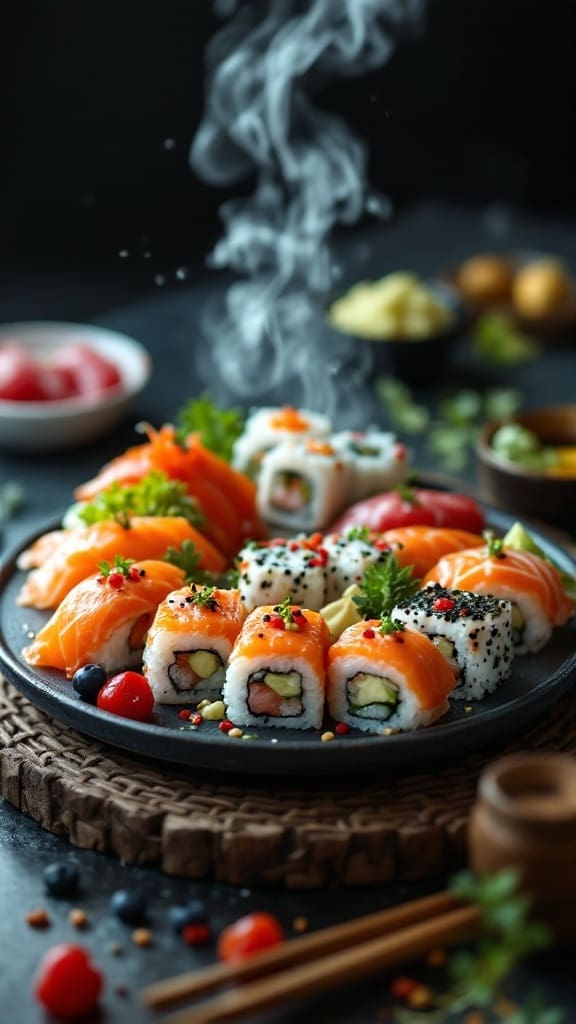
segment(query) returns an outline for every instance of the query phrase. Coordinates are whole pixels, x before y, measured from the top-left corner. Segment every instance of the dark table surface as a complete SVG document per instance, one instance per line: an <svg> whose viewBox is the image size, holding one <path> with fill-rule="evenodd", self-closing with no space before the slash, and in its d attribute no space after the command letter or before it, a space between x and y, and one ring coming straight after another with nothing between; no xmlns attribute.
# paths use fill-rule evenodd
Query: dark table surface
<svg viewBox="0 0 576 1024"><path fill-rule="evenodd" d="M70 847L66 842L51 835L4 802L0 805L0 1021L38 1024L46 1018L31 996L31 979L41 954L56 941L79 940L89 947L106 974L107 986L100 1020L116 1024L152 1019L138 1004L136 994L144 984L214 959L213 943L202 952L188 948L170 931L167 915L169 905L197 896L206 901L215 934L228 922L255 908L275 912L291 934L293 919L304 915L313 929L441 887L445 879L430 879L418 884L292 892L185 881L166 877L154 870L125 866L109 857ZM0 486L12 479L23 484L26 502L18 516L3 526L2 544L9 545L70 503L73 486L94 474L103 462L138 440L132 427L141 419L158 426L205 385L198 356L199 320L205 295L220 284L203 270L200 259L191 260L185 275L168 266L150 268L119 259L117 266L103 270L65 268L0 272L0 321L47 319L97 323L135 335L151 352L155 374L125 423L101 441L60 454L36 456L0 451ZM356 232L338 244L347 279L374 275L403 267L429 276L474 252L486 250L535 250L556 253L576 269L576 235L574 225L559 218L534 217L510 209L445 206L430 202L401 212L389 224ZM465 342L448 369L441 387L514 385L523 393L526 407L576 400L576 346L551 346L538 361L504 371L475 364ZM388 1001L389 979L382 977L360 986L275 1014L274 1020L362 1024L380 1019ZM512 994L520 998L535 986L543 992L545 1004L567 1007L566 1021L576 1020L576 982L572 949L540 957L513 977ZM115 888L141 886L148 896L154 943L148 950L133 946L126 929L110 915L109 900ZM90 915L90 929L83 934L73 931L66 918L71 903L46 898L42 878L43 867L55 860L72 860L80 870L81 890L74 902ZM49 931L35 931L25 924L25 914L37 905L48 908L53 922ZM417 399L431 404L439 392L422 388ZM369 415L382 416L369 391L365 406ZM417 450L418 466L430 470L425 450ZM124 952L114 957L111 946L119 941ZM126 985L127 995L118 994L116 985Z"/></svg>

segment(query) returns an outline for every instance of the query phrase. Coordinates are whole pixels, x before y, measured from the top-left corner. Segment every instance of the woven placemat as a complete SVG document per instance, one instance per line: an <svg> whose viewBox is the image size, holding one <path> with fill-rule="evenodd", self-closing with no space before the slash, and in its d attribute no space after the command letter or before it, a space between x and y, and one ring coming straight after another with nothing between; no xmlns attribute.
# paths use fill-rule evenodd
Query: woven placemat
<svg viewBox="0 0 576 1024"><path fill-rule="evenodd" d="M2 796L46 828L81 847L112 853L127 862L159 866L167 873L195 879L207 878L244 885L266 882L296 888L420 878L453 870L465 861L467 820L481 769L496 753L477 755L435 770L394 777L387 771L376 777L329 783L308 779L297 784L252 777L241 778L147 763L87 738L49 718L0 677L0 783ZM570 696L548 711L543 720L497 754L522 749L576 752L576 700Z"/></svg>

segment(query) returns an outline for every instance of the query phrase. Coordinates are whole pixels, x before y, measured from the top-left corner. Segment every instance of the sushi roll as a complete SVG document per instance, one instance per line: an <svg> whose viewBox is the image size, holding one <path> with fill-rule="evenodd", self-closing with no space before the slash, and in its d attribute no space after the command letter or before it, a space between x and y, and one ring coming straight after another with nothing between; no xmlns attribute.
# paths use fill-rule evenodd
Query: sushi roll
<svg viewBox="0 0 576 1024"><path fill-rule="evenodd" d="M511 617L512 635L515 653L522 654L539 651L551 637L554 627L564 625L574 613L574 603L565 590L560 573L556 567L535 554L505 548L497 540L481 547L445 555L423 579L422 586L438 582L442 587L493 596L510 602L512 607Z"/></svg>
<svg viewBox="0 0 576 1024"><path fill-rule="evenodd" d="M88 663L98 663L109 673L140 665L147 631L161 601L185 580L183 570L163 561L148 560L134 563L118 558L108 571L93 574L76 585L67 595L31 644L21 652L28 664L62 670L70 679L79 668Z"/></svg>
<svg viewBox="0 0 576 1024"><path fill-rule="evenodd" d="M143 670L158 703L168 704L197 702L204 698L219 696L224 680L226 662L247 614L238 592L193 584L170 593L160 605L149 630L143 657Z"/></svg>
<svg viewBox="0 0 576 1024"><path fill-rule="evenodd" d="M513 658L511 618L512 610L510 602L493 597L456 590L447 590L436 583L419 591L394 607L391 617L411 628L428 636L446 658L454 674L455 682L453 697L466 700L479 699L496 689L510 674Z"/></svg>
<svg viewBox="0 0 576 1024"><path fill-rule="evenodd" d="M278 604L288 597L292 602L317 611L325 604L327 569L327 553L321 544L322 536L318 534L311 537L298 537L291 540L277 539L269 542L251 543L240 551L236 561L239 574L238 585L243 602L249 611L263 604Z"/></svg>
<svg viewBox="0 0 576 1024"><path fill-rule="evenodd" d="M258 475L262 458L265 453L281 443L288 441L298 441L308 438L326 438L331 430L330 420L324 415L305 409L299 410L287 405L280 408L261 408L253 412L247 419L244 431L234 444L232 461L235 468L254 478Z"/></svg>
<svg viewBox="0 0 576 1024"><path fill-rule="evenodd" d="M338 721L367 732L382 734L397 730L410 730L429 725L443 715L448 709L448 697L454 686L454 676L445 658L428 637L387 620L366 620L348 627L330 649L327 685L328 702L331 715Z"/></svg>
<svg viewBox="0 0 576 1024"><path fill-rule="evenodd" d="M326 441L310 439L295 443L285 442L278 445L263 456L258 483L258 507L261 517L269 522L297 530L309 531L322 529L331 522L347 503L352 481L352 466Z"/></svg>
<svg viewBox="0 0 576 1024"><path fill-rule="evenodd" d="M323 719L326 657L329 644L329 629L320 613L284 602L280 605L263 606L254 610L247 618L230 656L223 693L229 719L240 725L305 729L321 727Z"/></svg>
<svg viewBox="0 0 576 1024"><path fill-rule="evenodd" d="M394 433L381 431L370 427L366 432L354 431L344 431L330 436L330 443L353 468L351 492L348 497L350 501L357 501L391 489L406 479L408 468L407 448L398 441Z"/></svg>
<svg viewBox="0 0 576 1024"><path fill-rule="evenodd" d="M330 603L340 598L346 589L354 584L361 584L367 567L372 564L379 564L386 561L390 554L390 547L380 534L374 534L363 528L353 528L343 534L330 534L325 536L322 549L327 553L326 576L326 602Z"/></svg>

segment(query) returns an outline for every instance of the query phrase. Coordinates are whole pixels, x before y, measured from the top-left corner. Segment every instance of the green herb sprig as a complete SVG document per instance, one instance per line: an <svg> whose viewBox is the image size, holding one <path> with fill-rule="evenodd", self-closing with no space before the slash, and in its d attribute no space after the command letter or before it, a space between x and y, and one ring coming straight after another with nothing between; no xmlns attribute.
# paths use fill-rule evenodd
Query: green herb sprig
<svg viewBox="0 0 576 1024"><path fill-rule="evenodd" d="M420 581L412 577L412 566L401 568L398 561L392 553L383 562L370 564L366 570L360 587L361 593L352 598L362 616L371 619L377 618L382 619L387 617L398 603L413 594L418 588Z"/></svg>
<svg viewBox="0 0 576 1024"><path fill-rule="evenodd" d="M151 471L138 482L128 485L115 482L103 491L91 502L78 509L77 516L84 523L89 526L101 521L114 520L128 530L132 516L179 516L185 518L194 526L200 527L205 521L196 501L187 491L186 484L179 480L172 480L162 471Z"/></svg>
<svg viewBox="0 0 576 1024"><path fill-rule="evenodd" d="M238 409L221 409L214 403L209 393L205 392L199 398L191 400L176 413L176 439L181 445L185 445L187 437L193 433L198 433L203 445L229 463L232 458L234 444L244 429L244 416Z"/></svg>
<svg viewBox="0 0 576 1024"><path fill-rule="evenodd" d="M500 312L494 311L487 311L479 316L473 331L473 350L476 356L499 367L512 366L530 361L540 356L541 348L537 341L532 337L521 331L508 316Z"/></svg>
<svg viewBox="0 0 576 1024"><path fill-rule="evenodd" d="M191 540L187 539L182 542L181 548L168 547L162 559L178 567L184 572L186 584L195 583L209 586L216 584L216 577L214 573L200 568L199 564L202 558L201 554Z"/></svg>

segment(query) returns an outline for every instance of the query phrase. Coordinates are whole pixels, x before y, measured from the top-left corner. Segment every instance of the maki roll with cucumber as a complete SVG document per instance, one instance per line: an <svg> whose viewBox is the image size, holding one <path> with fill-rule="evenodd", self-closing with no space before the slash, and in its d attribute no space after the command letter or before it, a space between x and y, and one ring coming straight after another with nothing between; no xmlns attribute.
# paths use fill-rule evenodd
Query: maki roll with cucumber
<svg viewBox="0 0 576 1024"><path fill-rule="evenodd" d="M345 630L330 649L327 688L330 713L338 721L371 733L385 734L389 731L410 730L429 725L448 711L448 697L454 686L454 676L446 659L429 638L390 619L359 621Z"/></svg>
<svg viewBox="0 0 576 1024"><path fill-rule="evenodd" d="M159 606L148 634L143 657L143 670L158 703L183 704L219 696L224 680L227 660L246 617L246 612L238 590L227 590L193 584L171 592Z"/></svg>
<svg viewBox="0 0 576 1024"><path fill-rule="evenodd" d="M396 605L391 615L394 619L430 638L447 660L454 674L455 682L453 697L467 700L478 699L491 692L510 675L513 658L512 625L512 610L510 602L493 597L457 590L448 590L437 584L432 584Z"/></svg>

